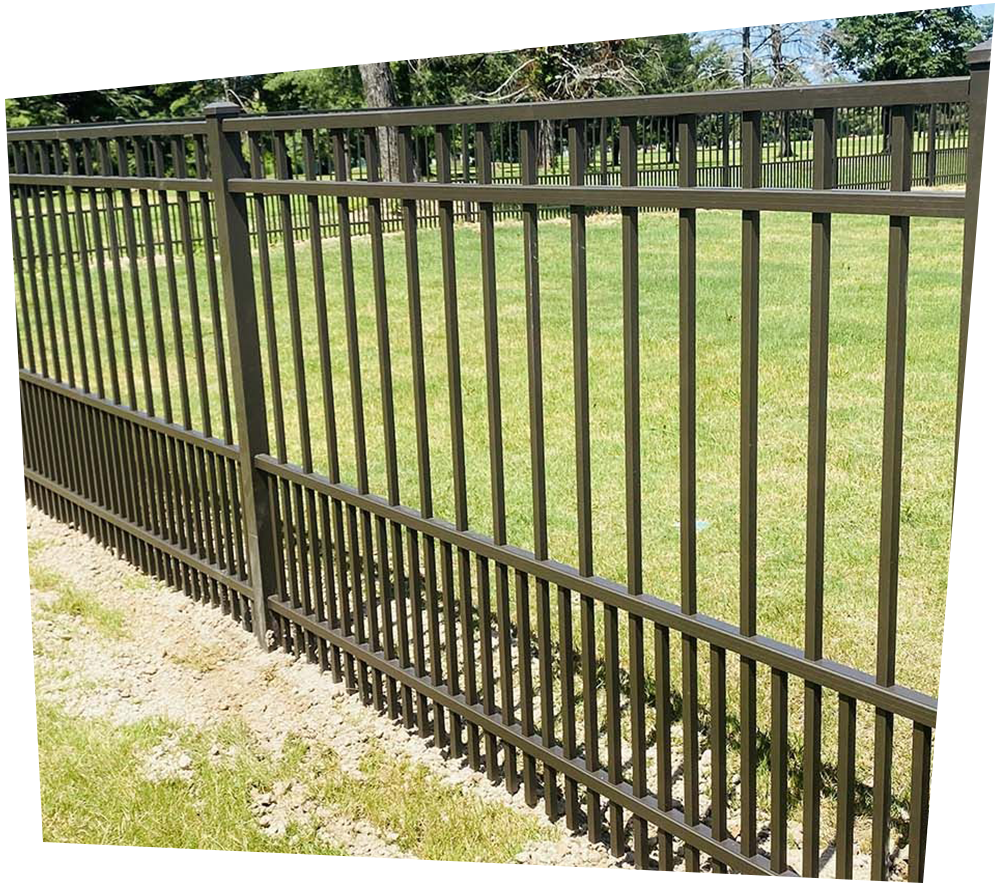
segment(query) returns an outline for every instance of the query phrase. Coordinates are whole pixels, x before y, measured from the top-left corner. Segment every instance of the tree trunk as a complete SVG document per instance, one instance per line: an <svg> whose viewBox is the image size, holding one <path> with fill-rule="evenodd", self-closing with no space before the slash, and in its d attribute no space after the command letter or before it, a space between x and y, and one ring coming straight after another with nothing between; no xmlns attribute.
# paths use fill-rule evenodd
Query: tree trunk
<svg viewBox="0 0 1000 889"><path fill-rule="evenodd" d="M749 89L752 85L752 62L751 39L751 29L747 27L742 28L742 80L744 88Z"/></svg>
<svg viewBox="0 0 1000 889"><path fill-rule="evenodd" d="M933 187L936 183L936 153L937 119L937 104L931 104L929 110L927 125L926 182L928 186Z"/></svg>
<svg viewBox="0 0 1000 889"><path fill-rule="evenodd" d="M772 77L772 86L782 86L784 83L784 63L782 51L783 37L780 25L775 24L770 26L769 40L771 55Z"/></svg>
<svg viewBox="0 0 1000 889"><path fill-rule="evenodd" d="M787 78L787 74L783 54L783 43L784 37L780 25L776 24L770 26L770 35L769 39L771 52L772 76L772 85L776 87L784 86ZM790 129L790 117L787 111L783 111L781 115L781 157L789 157L794 156L794 149L792 145Z"/></svg>
<svg viewBox="0 0 1000 889"><path fill-rule="evenodd" d="M793 157L795 153L791 136L791 131L790 112L786 110L781 112L781 137L782 145L780 157Z"/></svg>
<svg viewBox="0 0 1000 889"><path fill-rule="evenodd" d="M730 116L728 112L723 114L722 139L723 186L728 187L731 185L730 157L730 147L731 125Z"/></svg>
<svg viewBox="0 0 1000 889"><path fill-rule="evenodd" d="M380 63L358 65L367 106L371 108L389 108L398 106L398 101L389 64L384 62ZM382 169L382 178L389 180L399 180L398 132L396 127L378 127L377 132L379 152Z"/></svg>
<svg viewBox="0 0 1000 889"><path fill-rule="evenodd" d="M600 124L600 163L601 185L608 185L607 164L607 152L608 126L607 118L602 117Z"/></svg>
<svg viewBox="0 0 1000 889"><path fill-rule="evenodd" d="M555 167L556 155L556 131L552 120L544 120L540 122L539 144L540 151L539 165L543 171L549 171Z"/></svg>

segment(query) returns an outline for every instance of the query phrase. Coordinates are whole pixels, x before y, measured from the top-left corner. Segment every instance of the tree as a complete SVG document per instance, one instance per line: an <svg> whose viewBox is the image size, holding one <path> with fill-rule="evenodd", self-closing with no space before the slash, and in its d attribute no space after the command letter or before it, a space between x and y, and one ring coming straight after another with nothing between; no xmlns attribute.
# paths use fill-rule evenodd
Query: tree
<svg viewBox="0 0 1000 889"><path fill-rule="evenodd" d="M732 79L737 80L746 89L757 87L778 87L807 82L811 79L826 79L831 73L828 45L829 22L815 21L755 26L720 32L725 43ZM789 112L781 112L781 157L794 156L794 151Z"/></svg>
<svg viewBox="0 0 1000 889"><path fill-rule="evenodd" d="M703 80L717 78L714 62L718 57L718 46L711 41L704 45L687 33L655 37L538 47L491 54L477 71L477 79L466 99L494 102L541 101L658 93L693 89Z"/></svg>
<svg viewBox="0 0 1000 889"><path fill-rule="evenodd" d="M728 55L724 47L716 39L695 35L691 41L691 64L685 75L670 86L671 91L731 89L739 85L741 80L734 72Z"/></svg>
<svg viewBox="0 0 1000 889"><path fill-rule="evenodd" d="M202 115L204 106L212 102L225 101L233 102L247 112L256 113L267 109L261 98L261 90L267 75L247 75L153 85L139 88L148 99L150 106L148 114L141 116L158 117L197 117Z"/></svg>
<svg viewBox="0 0 1000 889"><path fill-rule="evenodd" d="M49 125L70 122L85 122L146 117L153 105L152 100L140 89L110 89L103 90L28 97L7 100L5 104L9 126Z"/></svg>
<svg viewBox="0 0 1000 889"><path fill-rule="evenodd" d="M360 76L356 66L310 69L285 72L268 75L264 78L260 93L261 100L269 111L289 111L307 109L354 109L363 106L363 93Z"/></svg>
<svg viewBox="0 0 1000 889"><path fill-rule="evenodd" d="M790 58L786 55L786 48L790 45L802 44L804 37L804 32L809 23L799 25L785 26L773 24L768 27L767 44L770 56L771 86L782 87L794 82L801 82L805 80L799 66L802 56ZM781 111L781 157L793 157L795 153L792 141L789 111Z"/></svg>
<svg viewBox="0 0 1000 889"><path fill-rule="evenodd" d="M836 61L863 81L892 80L963 75L967 72L966 51L992 34L993 17L977 18L968 6L862 16L839 20L832 34L833 51Z"/></svg>
<svg viewBox="0 0 1000 889"><path fill-rule="evenodd" d="M460 101L493 102L547 101L658 93L728 85L728 72L718 61L722 51L712 41L704 46L687 34L537 47L485 56L475 69L475 77L456 98ZM543 166L554 161L557 150L555 129L549 120L541 123L539 161Z"/></svg>
<svg viewBox="0 0 1000 889"><path fill-rule="evenodd" d="M745 27L741 29L741 53L742 69L741 80L743 88L748 89L752 87L752 79L753 57L751 46L751 27Z"/></svg>
<svg viewBox="0 0 1000 889"><path fill-rule="evenodd" d="M709 32L721 49L729 64L731 80L747 88L779 86L827 79L834 72L829 58L829 34L831 22L819 21L768 24Z"/></svg>
<svg viewBox="0 0 1000 889"><path fill-rule="evenodd" d="M205 105L213 101L226 100L235 102L248 111L262 111L260 91L265 75L244 76L67 93L7 100L6 107L8 126L18 126L97 122L119 119L131 120L155 118L200 117Z"/></svg>
<svg viewBox="0 0 1000 889"><path fill-rule="evenodd" d="M398 105L398 99L389 62L358 65L366 106L373 108L390 108ZM378 127L377 134L381 161L385 178L397 179L400 168L398 149L398 132L396 127Z"/></svg>

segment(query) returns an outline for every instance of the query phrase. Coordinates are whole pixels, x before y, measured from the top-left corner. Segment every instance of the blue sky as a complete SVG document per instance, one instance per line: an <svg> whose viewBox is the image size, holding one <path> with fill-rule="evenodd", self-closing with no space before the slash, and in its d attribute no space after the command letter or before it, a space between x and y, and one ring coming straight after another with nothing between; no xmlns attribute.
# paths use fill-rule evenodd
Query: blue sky
<svg viewBox="0 0 1000 889"><path fill-rule="evenodd" d="M741 39L739 27L729 29L698 32L707 39L716 39L725 47L739 47ZM980 17L994 15L995 4L977 4L971 5L974 14ZM815 82L825 79L823 73L819 71L811 71L807 69L804 73L808 79Z"/></svg>

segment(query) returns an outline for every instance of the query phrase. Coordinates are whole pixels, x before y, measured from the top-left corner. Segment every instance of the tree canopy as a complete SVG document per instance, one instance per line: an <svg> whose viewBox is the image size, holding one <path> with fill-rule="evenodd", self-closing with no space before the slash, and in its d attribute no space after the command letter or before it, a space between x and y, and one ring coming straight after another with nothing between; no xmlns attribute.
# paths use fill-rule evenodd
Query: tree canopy
<svg viewBox="0 0 1000 889"><path fill-rule="evenodd" d="M969 6L861 16L839 20L831 35L834 56L838 63L864 81L905 79L962 75L967 71L966 52L974 45L988 38L992 34L993 17L977 18Z"/></svg>
<svg viewBox="0 0 1000 889"><path fill-rule="evenodd" d="M831 57L840 70L865 80L947 76L966 72L966 49L992 34L992 18L977 18L969 7L950 8L854 17L837 21L765 25L707 34L681 34L399 61L364 67L379 69L381 81L392 87L380 97L367 90L359 66L335 67L10 99L6 100L7 127L126 119L198 117L206 103L227 98L253 113L307 109L348 109L383 104L387 94L403 105L430 105L571 99L725 88L746 84L761 88L837 76ZM727 45L726 34L738 39L740 46Z"/></svg>
<svg viewBox="0 0 1000 889"><path fill-rule="evenodd" d="M596 97L725 87L734 85L719 44L686 34L540 47L504 52L469 54L392 62L388 65L399 102L408 105L452 104ZM228 98L252 112L304 109L351 109L368 104L358 66L346 66L23 98L6 101L7 126L16 126L109 120L198 116L206 103Z"/></svg>

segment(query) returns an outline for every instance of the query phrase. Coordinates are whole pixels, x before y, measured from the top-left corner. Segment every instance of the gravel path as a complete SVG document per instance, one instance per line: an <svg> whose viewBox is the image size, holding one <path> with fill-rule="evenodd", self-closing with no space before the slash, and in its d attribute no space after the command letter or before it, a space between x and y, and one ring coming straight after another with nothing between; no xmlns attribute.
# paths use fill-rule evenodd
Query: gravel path
<svg viewBox="0 0 1000 889"><path fill-rule="evenodd" d="M358 762L376 738L400 756L427 767L439 779L485 801L499 802L548 826L542 807L531 808L459 761L444 759L438 749L358 700L315 666L280 653L260 650L253 636L216 610L195 603L136 570L79 533L27 505L27 529L32 568L51 571L93 596L100 604L124 613L127 635L112 639L69 614L38 608L58 594L31 588L38 672L36 696L56 704L72 716L105 718L121 725L156 716L205 729L238 715L264 749L277 754L291 733L316 750L333 748L345 773L359 775ZM321 838L361 856L404 857L395 840L370 824L344 818L311 799L306 785L284 782L265 792L253 792L251 804L262 830L276 835L296 820L319 819ZM630 866L629 861L613 859L606 848L569 833L562 823L554 825L558 839L531 843L515 859L522 863L599 867ZM153 749L145 768L151 779L186 777L192 763L173 737Z"/></svg>

